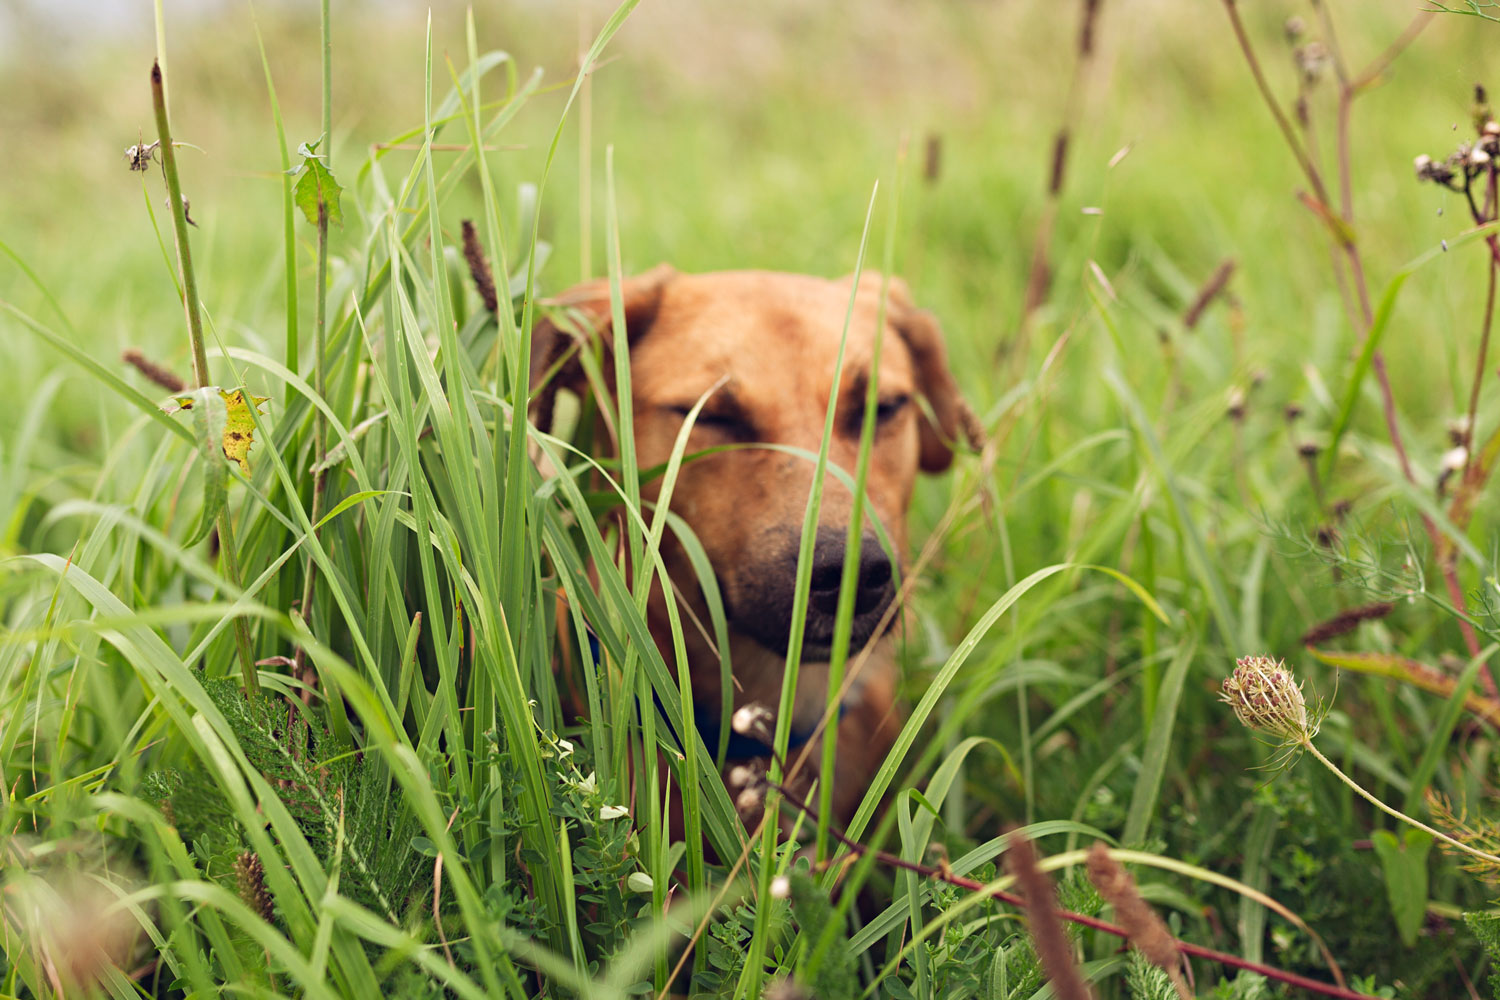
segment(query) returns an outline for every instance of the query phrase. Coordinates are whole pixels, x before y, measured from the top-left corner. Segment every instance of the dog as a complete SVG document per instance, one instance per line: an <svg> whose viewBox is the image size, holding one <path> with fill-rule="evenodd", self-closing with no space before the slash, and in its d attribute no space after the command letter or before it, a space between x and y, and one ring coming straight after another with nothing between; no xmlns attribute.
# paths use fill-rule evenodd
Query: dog
<svg viewBox="0 0 1500 1000"><path fill-rule="evenodd" d="M664 265L622 281L622 305L629 353L635 450L640 468L665 464L691 407L708 395L689 438L688 453L722 445L774 444L818 452L846 316L854 298L828 461L854 474L880 310L881 276L867 273L857 282L761 271L684 274ZM961 434L973 441L977 428L950 373L942 331L932 314L914 308L906 285L893 277L888 286L873 438L849 654L852 672L839 708L833 811L846 824L901 729L893 630L896 573L871 521L882 524L899 560L907 550L907 515L917 475L947 470ZM737 726L730 742L725 774L745 783L746 763L764 763L771 753L769 727L746 723L746 707L775 708L783 686L802 526L815 472L812 461L783 451L751 447L722 451L682 464L669 507L689 525L712 563L728 624ZM853 498L850 490L831 474L824 482L789 749L804 756L796 786L810 790L822 753L815 734L827 706L830 655ZM577 331L601 341L606 384L612 385L612 304L607 280L579 285L550 301L579 323L543 317L532 329L533 421L549 427L557 390L586 391ZM699 629L683 626L699 728L712 753L721 730L720 656ZM681 599L701 623L710 619L686 551L667 533L661 555ZM665 592L657 586L649 599L648 622L657 645L670 660L672 647ZM643 500L656 500L660 479L642 486ZM748 824L756 813L741 797L737 805Z"/></svg>

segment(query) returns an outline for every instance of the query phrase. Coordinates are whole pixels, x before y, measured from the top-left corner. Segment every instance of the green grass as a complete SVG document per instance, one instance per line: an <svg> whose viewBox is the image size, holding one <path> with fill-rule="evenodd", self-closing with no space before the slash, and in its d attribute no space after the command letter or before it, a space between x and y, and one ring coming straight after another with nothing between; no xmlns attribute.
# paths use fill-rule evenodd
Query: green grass
<svg viewBox="0 0 1500 1000"><path fill-rule="evenodd" d="M856 7L624 8L574 13L438 9L430 25L334 9L326 62L317 17L233 8L216 23L165 23L172 126L197 228L189 229L213 383L267 397L245 477L200 443L214 428L211 396L185 414L118 358L130 346L187 376L190 354L161 172L129 173L115 150L151 137L150 39L86 39L88 71L30 55L0 63L0 84L37 96L18 112L1 234L0 599L0 789L6 909L0 993L52 997L77 915L111 911L122 969L99 975L104 995L399 996L624 996L675 988L750 997L791 975L822 996L1031 997L1043 986L1017 910L872 857L811 876L775 836L747 837L702 741L677 742L695 710L680 646L658 650L643 620L666 532L687 529L640 490L655 475L666 499L687 455L685 433L665 470L635 469L628 408L604 402L624 441L619 462L517 420L538 299L589 275L619 279L666 259L684 271L763 266L832 276L879 266L942 318L958 378L990 436L989 447L919 487L912 514L913 623L901 641L908 722L847 833L913 862L996 884L1012 824L1050 853L1064 907L1099 913L1078 852L1097 838L1128 849L1144 893L1183 939L1326 980L1330 973L1309 926L1363 992L1455 997L1489 973L1479 940L1457 915L1487 907L1487 889L1435 851L1407 897L1368 844L1388 821L1308 760L1272 780L1265 749L1214 698L1236 655L1284 655L1332 705L1318 747L1383 799L1423 813L1426 788L1493 812L1493 733L1461 706L1487 673L1466 651L1419 519L1448 509L1431 498L1450 420L1466 410L1486 280L1461 198L1411 180L1412 156L1444 154L1469 133L1469 99L1497 30L1481 19L1441 16L1353 110L1354 219L1417 487L1397 471L1358 331L1344 318L1323 225L1294 198L1303 181L1256 94L1219 5L1104 6L1058 214L1051 294L1022 337L1020 307L1077 25L1050 4L930 6L877 2ZM1412 598L1328 647L1410 658L1448 671L1457 696L1321 665L1299 647L1304 629L1372 596ZM1495 519L1482 495L1471 525L1449 532L1479 642L1492 655ZM324 245L285 175L321 132L344 210ZM1341 5L1333 11L1349 62L1362 65L1402 30L1406 4ZM1274 88L1287 100L1295 83L1280 25L1290 6L1244 10ZM1102 997L1138 982L1112 938L1083 932L1075 946ZM503 294L492 318L469 287L457 236L473 218ZM1222 257L1238 260L1230 294L1189 331L1182 312ZM1312 96L1321 162L1331 172L1335 96L1326 78ZM1196 962L1199 996L1257 996L1228 969ZM202 534L222 487L239 576ZM578 671L588 718L569 717L555 664L594 662L608 669ZM264 697L245 697L234 631L246 626ZM804 816L799 841L834 848L826 822ZM306 705L291 662L301 648L319 696ZM1322 444L1317 497L1296 446ZM1486 384L1477 432L1487 438L1500 412ZM680 798L689 835L674 842L664 816ZM928 134L943 141L936 178L920 162ZM575 80L579 49L604 53L596 73ZM1332 550L1314 540L1348 499ZM775 875L791 875L790 900L770 898Z"/></svg>

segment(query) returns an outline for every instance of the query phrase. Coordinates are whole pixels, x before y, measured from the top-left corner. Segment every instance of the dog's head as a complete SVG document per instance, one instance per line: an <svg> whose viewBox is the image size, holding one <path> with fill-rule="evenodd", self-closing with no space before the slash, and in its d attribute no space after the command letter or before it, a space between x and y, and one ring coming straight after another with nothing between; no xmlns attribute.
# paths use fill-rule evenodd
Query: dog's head
<svg viewBox="0 0 1500 1000"><path fill-rule="evenodd" d="M769 272L730 272L686 276L663 266L622 283L622 305L630 358L636 454L641 468L666 463L689 410L708 396L690 435L689 453L719 445L776 445L725 450L683 465L670 506L692 528L714 567L732 629L775 654L784 655L791 623L798 548L851 293L854 303L829 450L829 461L854 475L876 339L881 278L866 274L859 283ZM851 651L868 644L895 594L891 555L880 543L872 522L882 525L899 559L906 546L906 514L918 471L941 472L952 462L954 441L967 430L966 411L948 367L941 331L932 315L914 308L903 282L890 280L877 388L876 426L867 482L867 522L863 527ZM557 299L574 321L571 336L553 318L538 322L533 337L533 379L548 379L536 396L536 419L549 421L556 388L583 389L583 370L568 354L593 339L607 346L614 336L608 285L601 281L578 286ZM824 483L804 641L804 659L810 662L829 656L853 499L850 489L831 474ZM679 583L693 578L684 551L667 545L668 569ZM653 500L660 481L642 489ZM611 351L601 352L607 374Z"/></svg>

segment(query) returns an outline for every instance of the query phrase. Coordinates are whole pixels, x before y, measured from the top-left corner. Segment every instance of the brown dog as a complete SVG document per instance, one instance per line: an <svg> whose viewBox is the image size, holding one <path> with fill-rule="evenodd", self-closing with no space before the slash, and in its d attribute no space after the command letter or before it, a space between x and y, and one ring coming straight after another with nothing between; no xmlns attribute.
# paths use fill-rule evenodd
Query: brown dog
<svg viewBox="0 0 1500 1000"><path fill-rule="evenodd" d="M724 443L773 443L818 452L851 290L850 281L753 271L685 275L664 265L622 283L630 355L636 452L642 469L667 462L688 410L713 389L691 433L688 453ZM801 530L814 473L813 462L781 451L751 448L725 451L682 465L670 506L692 528L713 565L730 629L735 706L777 706L783 681ZM877 423L867 487L867 516L880 521L901 558L907 543L906 516L917 472L942 472L952 460L951 442L973 427L947 365L941 331L931 315L914 309L903 284L893 279L889 291L879 377ZM841 706L833 806L840 822L850 818L901 726L896 706L897 670L891 637L875 631L895 597L891 561L868 522L863 530L849 659L873 643ZM853 500L849 490L830 474L824 486L790 749L809 748L798 787L809 787L822 751L809 740L826 708L829 654ZM828 459L853 475L876 334L880 278L866 274L855 300ZM558 386L582 390L582 366L563 361L576 342L548 318L534 328L533 382L562 362L558 376L539 390L533 413L546 425ZM694 698L710 716L704 735L717 730L721 690L719 658L706 638L691 626L684 628ZM600 280L576 287L553 302L582 312L580 325L608 343L613 335L608 283ZM710 620L687 556L668 534L662 554L669 573L699 622ZM668 656L672 647L664 594L658 587L650 598L649 623L658 645ZM739 734L731 745L730 759L764 757L770 749ZM643 486L643 498L654 501L660 480ZM917 406L925 397L936 425Z"/></svg>

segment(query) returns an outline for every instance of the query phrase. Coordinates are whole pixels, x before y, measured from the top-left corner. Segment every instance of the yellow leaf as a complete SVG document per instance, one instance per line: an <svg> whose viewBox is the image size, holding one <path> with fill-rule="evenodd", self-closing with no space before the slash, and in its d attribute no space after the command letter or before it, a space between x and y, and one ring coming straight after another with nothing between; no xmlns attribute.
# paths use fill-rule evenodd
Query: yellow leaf
<svg viewBox="0 0 1500 1000"><path fill-rule="evenodd" d="M236 463L247 477L252 473L248 461L248 452L252 446L255 426L249 407L253 404L257 413L262 413L261 406L270 397L248 396L243 389L228 391L217 389L226 406L227 416L223 434L222 447L226 459ZM194 404L193 396L175 396L167 412L192 409Z"/></svg>

